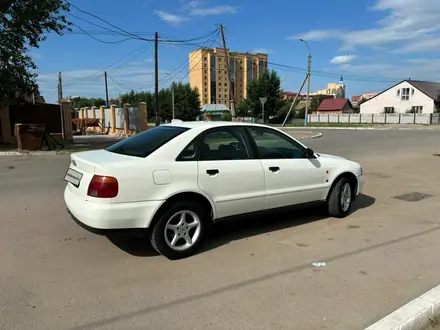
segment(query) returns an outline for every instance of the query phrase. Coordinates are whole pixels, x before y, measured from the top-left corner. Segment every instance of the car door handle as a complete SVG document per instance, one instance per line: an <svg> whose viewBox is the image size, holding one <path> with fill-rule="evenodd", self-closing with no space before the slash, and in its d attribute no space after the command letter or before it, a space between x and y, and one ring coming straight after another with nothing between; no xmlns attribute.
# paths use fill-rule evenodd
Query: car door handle
<svg viewBox="0 0 440 330"><path fill-rule="evenodd" d="M269 167L269 170L272 172L277 172L281 169L277 166L273 166L275 167Z"/></svg>
<svg viewBox="0 0 440 330"><path fill-rule="evenodd" d="M219 173L219 170L217 169L209 169L205 171L207 172L206 173L211 176L213 176Z"/></svg>

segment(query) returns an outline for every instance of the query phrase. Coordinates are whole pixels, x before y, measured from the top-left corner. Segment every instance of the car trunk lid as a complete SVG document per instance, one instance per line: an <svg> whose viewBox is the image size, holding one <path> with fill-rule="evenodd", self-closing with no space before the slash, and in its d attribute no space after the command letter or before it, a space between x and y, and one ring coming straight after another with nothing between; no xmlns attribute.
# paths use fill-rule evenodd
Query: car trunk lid
<svg viewBox="0 0 440 330"><path fill-rule="evenodd" d="M97 202L110 203L112 199L98 199L93 197L87 196L88 187L94 175L102 175L111 176L110 167L116 163L119 165L127 161L133 160L133 157L118 154L102 150L97 150L93 151L88 151L71 154L71 162L64 178L68 183L68 187L69 191L83 199L88 201L92 200Z"/></svg>

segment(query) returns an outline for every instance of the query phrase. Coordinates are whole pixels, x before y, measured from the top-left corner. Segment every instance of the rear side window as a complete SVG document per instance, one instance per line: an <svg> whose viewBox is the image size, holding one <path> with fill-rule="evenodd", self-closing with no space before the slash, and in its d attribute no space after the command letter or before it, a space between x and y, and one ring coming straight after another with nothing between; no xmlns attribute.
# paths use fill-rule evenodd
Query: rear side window
<svg viewBox="0 0 440 330"><path fill-rule="evenodd" d="M146 157L173 139L187 130L187 128L168 126L160 126L148 130L121 141L107 148L106 151L124 155L144 158Z"/></svg>

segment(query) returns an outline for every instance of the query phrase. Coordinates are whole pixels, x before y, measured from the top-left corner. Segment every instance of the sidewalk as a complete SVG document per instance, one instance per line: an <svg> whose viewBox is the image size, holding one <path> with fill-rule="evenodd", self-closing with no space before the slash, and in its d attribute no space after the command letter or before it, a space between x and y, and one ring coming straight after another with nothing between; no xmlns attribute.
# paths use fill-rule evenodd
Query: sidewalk
<svg viewBox="0 0 440 330"><path fill-rule="evenodd" d="M305 139L313 139L320 138L324 135L322 133L310 131L298 131L286 130L286 134L287 133L294 138L298 140Z"/></svg>

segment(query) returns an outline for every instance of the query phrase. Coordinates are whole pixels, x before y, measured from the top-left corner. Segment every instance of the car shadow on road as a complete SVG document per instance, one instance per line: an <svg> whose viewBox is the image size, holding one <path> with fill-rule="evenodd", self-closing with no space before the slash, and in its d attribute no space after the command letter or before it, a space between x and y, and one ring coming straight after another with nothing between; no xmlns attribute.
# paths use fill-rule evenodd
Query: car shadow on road
<svg viewBox="0 0 440 330"><path fill-rule="evenodd" d="M204 246L200 249L199 254L204 253L234 241L244 239L263 234L267 234L289 228L313 222L324 220L329 218L326 210L326 206L322 204L314 204L313 206L303 207L298 207L291 210L270 215L249 217L220 221L213 226L211 235ZM135 237L124 235L115 235L113 236L107 236L110 242L128 254L139 257L150 257L159 255L151 246L147 237ZM373 205L377 201L373 197L362 194L357 199L352 206L351 215L361 209L367 208Z"/></svg>
<svg viewBox="0 0 440 330"><path fill-rule="evenodd" d="M323 220L329 218L325 204L315 204L312 206L297 207L290 210L270 215L249 217L235 220L227 220L219 222L215 224L210 238L199 253L203 253L234 241L245 239L264 234L270 235L272 232L276 232L285 229ZM361 194L352 205L351 215L360 210L371 206L376 202L375 198Z"/></svg>
<svg viewBox="0 0 440 330"><path fill-rule="evenodd" d="M158 255L158 254L151 245L148 239L148 237L145 232L145 235L139 236L115 235L107 236L108 240L117 247L128 254L138 257L153 257Z"/></svg>

